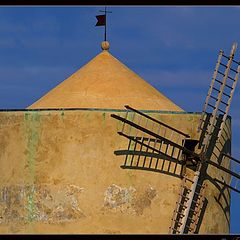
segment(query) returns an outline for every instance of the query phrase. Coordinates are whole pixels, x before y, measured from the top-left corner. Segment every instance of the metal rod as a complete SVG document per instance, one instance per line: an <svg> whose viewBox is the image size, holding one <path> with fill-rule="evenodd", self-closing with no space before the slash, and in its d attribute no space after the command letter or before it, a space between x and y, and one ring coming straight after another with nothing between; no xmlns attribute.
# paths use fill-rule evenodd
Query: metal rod
<svg viewBox="0 0 240 240"><path fill-rule="evenodd" d="M107 14L106 7L105 5L105 30L104 37L104 41L108 41L105 39L107 39L106 36L106 32L107 20L107 16L106 12Z"/></svg>
<svg viewBox="0 0 240 240"><path fill-rule="evenodd" d="M107 41L107 36L106 38L107 33L107 29L106 31L107 25L107 13L113 13L111 11L107 11L107 6L105 6L105 10L102 11L101 9L100 12L104 12L105 14L105 28L104 37L104 41Z"/></svg>

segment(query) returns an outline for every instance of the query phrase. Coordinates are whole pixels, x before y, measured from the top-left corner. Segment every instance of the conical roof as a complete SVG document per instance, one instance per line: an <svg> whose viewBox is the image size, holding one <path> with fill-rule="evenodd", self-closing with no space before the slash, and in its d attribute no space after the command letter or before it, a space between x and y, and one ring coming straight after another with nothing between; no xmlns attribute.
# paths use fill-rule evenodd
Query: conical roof
<svg viewBox="0 0 240 240"><path fill-rule="evenodd" d="M55 108L94 108L123 109L125 105L129 105L135 108L140 109L176 111L184 111L144 80L117 59L110 54L108 50L109 46L105 42L102 46L103 51L65 80L60 84L51 90L37 101L28 107L28 109Z"/></svg>

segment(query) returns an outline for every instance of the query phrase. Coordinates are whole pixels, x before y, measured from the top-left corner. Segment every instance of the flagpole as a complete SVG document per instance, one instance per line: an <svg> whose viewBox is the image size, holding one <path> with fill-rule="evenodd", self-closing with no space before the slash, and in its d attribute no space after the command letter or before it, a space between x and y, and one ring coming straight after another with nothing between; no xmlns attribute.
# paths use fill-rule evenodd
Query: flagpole
<svg viewBox="0 0 240 240"><path fill-rule="evenodd" d="M100 12L104 12L105 14L104 15L96 16L97 18L101 16L105 16L105 24L102 23L102 22L99 24L98 24L100 20L99 19L96 25L96 26L100 26L105 25L104 37L104 41L107 41L107 35L106 37L107 33L107 13L113 13L111 11L107 11L107 6L105 6L105 10L104 11L100 10Z"/></svg>
<svg viewBox="0 0 240 240"><path fill-rule="evenodd" d="M106 30L107 20L106 7L105 5L105 28L104 41L106 41Z"/></svg>

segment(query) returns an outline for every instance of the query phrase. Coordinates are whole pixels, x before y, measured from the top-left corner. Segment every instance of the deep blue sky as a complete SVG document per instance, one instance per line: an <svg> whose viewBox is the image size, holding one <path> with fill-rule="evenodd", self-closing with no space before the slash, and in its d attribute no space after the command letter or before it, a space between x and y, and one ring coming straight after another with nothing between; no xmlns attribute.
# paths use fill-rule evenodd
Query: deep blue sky
<svg viewBox="0 0 240 240"><path fill-rule="evenodd" d="M110 50L112 54L177 104L187 111L192 112L201 112L216 62L219 50L223 49L228 55L233 41L239 42L236 59L240 61L240 6L234 6L172 6L110 6L109 10L113 12L108 18L108 39L110 43ZM101 51L100 44L103 39L103 27L95 27L96 21L95 15L100 14L98 10L103 10L103 6L52 6L2 7L0 9L0 109L25 108L77 70ZM232 150L232 155L240 160L240 113L239 109L240 97L240 82L234 95L230 113L232 120L233 139ZM231 208L231 233L240 233L240 197L233 193Z"/></svg>

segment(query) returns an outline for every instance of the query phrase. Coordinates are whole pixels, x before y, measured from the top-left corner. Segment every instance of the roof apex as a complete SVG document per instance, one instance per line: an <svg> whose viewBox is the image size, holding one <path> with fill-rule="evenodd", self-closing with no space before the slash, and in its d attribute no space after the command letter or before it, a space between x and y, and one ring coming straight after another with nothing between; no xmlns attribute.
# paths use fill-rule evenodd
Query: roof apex
<svg viewBox="0 0 240 240"><path fill-rule="evenodd" d="M103 42L102 47L103 51L101 52L86 64L57 86L51 90L37 101L28 107L28 109L51 108L96 108L123 109L125 105L129 105L135 108L142 109L177 111L184 111L130 69L109 53L109 46L108 42Z"/></svg>

